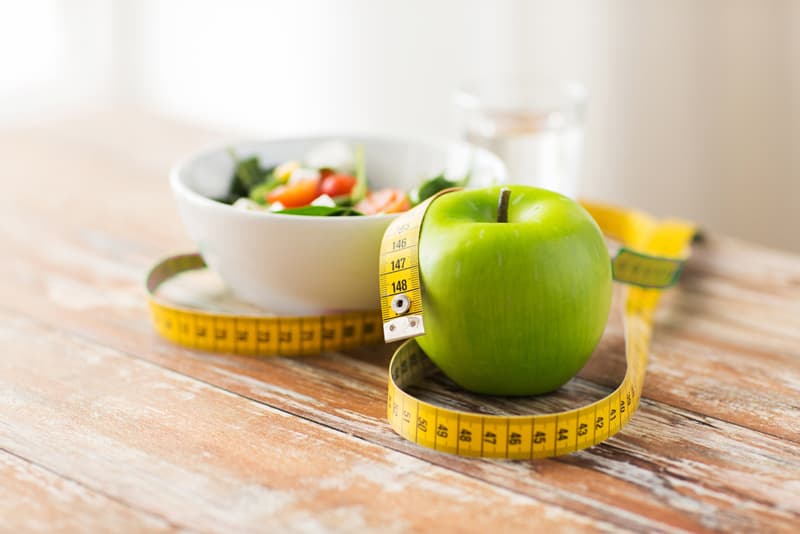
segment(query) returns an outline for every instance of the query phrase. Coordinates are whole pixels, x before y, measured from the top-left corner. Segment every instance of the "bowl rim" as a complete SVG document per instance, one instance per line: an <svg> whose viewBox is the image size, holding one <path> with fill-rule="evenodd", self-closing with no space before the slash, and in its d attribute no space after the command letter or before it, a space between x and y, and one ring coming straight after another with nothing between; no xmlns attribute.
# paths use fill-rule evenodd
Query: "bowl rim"
<svg viewBox="0 0 800 534"><path fill-rule="evenodd" d="M339 140L350 142L362 140L396 143L410 143L437 148L464 147L473 150L497 164L507 176L506 166L496 154L487 149L464 140L448 139L443 137L423 136L370 134L347 132L333 132L310 135L293 135L264 138L243 138L220 142L214 142L188 153L177 160L171 167L169 173L169 185L174 192L193 204L216 210L221 210L229 214L236 213L247 217L274 218L281 220L318 221L323 218L312 215L286 215L265 211L235 209L232 205L217 201L199 193L188 187L181 178L186 168L194 161L212 153L224 151L233 146L247 144L252 145L282 142L321 142ZM324 217L329 221L338 221L333 224L354 224L342 221L379 220L387 220L397 217L399 213L391 214L364 215L356 217Z"/></svg>

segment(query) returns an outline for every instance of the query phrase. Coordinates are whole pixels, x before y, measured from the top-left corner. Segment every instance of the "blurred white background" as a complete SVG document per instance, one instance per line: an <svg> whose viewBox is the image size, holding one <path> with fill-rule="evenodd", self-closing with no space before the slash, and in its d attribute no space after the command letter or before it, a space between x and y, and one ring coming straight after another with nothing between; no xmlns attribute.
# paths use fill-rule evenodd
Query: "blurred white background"
<svg viewBox="0 0 800 534"><path fill-rule="evenodd" d="M353 0L245 1L4 0L0 2L0 128L34 124L97 109L124 106L231 133L258 136L331 131L352 131L445 136L456 135L451 95L465 79L519 72L579 80L589 89L590 99L581 182L584 195L696 220L707 228L800 253L800 2L793 0L590 0L534 1L424 0L386 1Z"/></svg>

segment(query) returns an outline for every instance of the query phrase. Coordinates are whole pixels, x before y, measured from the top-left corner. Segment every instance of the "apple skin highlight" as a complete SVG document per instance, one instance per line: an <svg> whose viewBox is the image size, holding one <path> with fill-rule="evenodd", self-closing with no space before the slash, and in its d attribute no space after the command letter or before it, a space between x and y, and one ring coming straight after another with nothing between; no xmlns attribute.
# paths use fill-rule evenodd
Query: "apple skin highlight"
<svg viewBox="0 0 800 534"><path fill-rule="evenodd" d="M611 261L601 232L592 217L575 201L548 190L512 184L507 222L497 222L500 187L453 192L436 199L428 209L421 230L419 252L426 334L417 338L420 347L447 376L464 389L481 394L516 396L543 394L555 390L577 374L589 358L602 335L609 316L612 291Z"/></svg>

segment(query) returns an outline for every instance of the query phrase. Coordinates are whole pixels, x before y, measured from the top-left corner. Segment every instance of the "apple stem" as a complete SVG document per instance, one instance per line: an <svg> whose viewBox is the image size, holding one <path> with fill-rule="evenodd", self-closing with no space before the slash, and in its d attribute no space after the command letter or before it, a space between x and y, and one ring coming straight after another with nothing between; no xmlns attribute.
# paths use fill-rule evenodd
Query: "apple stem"
<svg viewBox="0 0 800 534"><path fill-rule="evenodd" d="M497 218L497 222L502 223L508 222L508 210L510 194L511 192L508 187L501 188L498 203Z"/></svg>

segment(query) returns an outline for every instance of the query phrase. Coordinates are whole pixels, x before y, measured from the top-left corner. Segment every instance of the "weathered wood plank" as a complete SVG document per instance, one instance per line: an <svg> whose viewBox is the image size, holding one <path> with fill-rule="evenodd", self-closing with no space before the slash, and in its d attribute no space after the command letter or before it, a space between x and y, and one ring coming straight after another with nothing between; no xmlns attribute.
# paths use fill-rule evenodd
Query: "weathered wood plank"
<svg viewBox="0 0 800 534"><path fill-rule="evenodd" d="M794 301L790 293L784 314L774 314L768 305L733 303L710 294L698 297L692 288L703 284L701 277L689 273L686 286L675 289L659 318L645 394L650 398L800 442L800 418L791 416L800 404L800 328L794 329L793 321L800 316L800 296ZM112 234L91 234L89 239L77 229L62 237L61 231L19 215L14 218L27 228L25 236L17 236L10 218L0 214L0 233L4 220L10 229L3 237L13 264L1 266L27 278L34 277L28 290L47 294L43 305L59 304L64 309L112 307L118 311L109 315L101 314L101 319L110 320L120 311L129 314L130 320L140 319L142 297L139 285L148 257L137 250L148 246L129 234L118 239ZM601 347L614 359L592 360L581 373L583 377L610 387L619 381L623 370L621 320L611 321ZM753 321L771 315L775 318L770 328L781 331L782 335L742 328L741 320ZM119 253L130 242L136 243L120 262L108 256L108 248ZM21 291L19 284L13 283L10 290ZM729 316L738 314L739 322L733 322ZM700 248L697 253L700 260L705 253ZM36 246L47 239L48 247Z"/></svg>
<svg viewBox="0 0 800 534"><path fill-rule="evenodd" d="M304 360L261 360L200 354L171 347L155 339L145 320L139 281L148 262L164 250L186 249L163 176L169 161L183 148L170 136L145 140L134 153L124 140L100 140L90 129L65 143L64 131L2 139L0 153L16 172L32 179L13 183L13 195L0 198L0 245L10 259L0 265L0 299L7 308L57 324L74 333L319 422L492 483L612 524L638 530L677 528L731 530L770 524L774 529L789 528L798 520L798 489L791 481L797 478L798 408L800 259L723 239L712 239L697 250L683 283L660 314L642 411L621 436L600 447L560 460L529 465L456 459L424 451L399 440L382 422L386 350L355 351L350 357L332 355ZM580 374L587 382L579 382L564 395L598 395L617 382L622 372L620 323L611 322L598 357ZM54 176L83 176L80 189ZM53 212L65 214L54 225ZM175 139L190 139L177 129ZM48 195L41 196L42 184L47 185Z"/></svg>
<svg viewBox="0 0 800 534"><path fill-rule="evenodd" d="M65 479L49 471L8 453L0 450L0 530L7 532L96 532L108 530L112 526L119 532L173 532L179 530L176 525L170 523L163 518L137 510L104 495L93 491L71 480Z"/></svg>
<svg viewBox="0 0 800 534"><path fill-rule="evenodd" d="M689 272L684 283L674 289L658 313L645 388L646 397L683 409L700 413L800 443L800 295L800 291L787 291L779 313L771 303L757 303L723 297L707 288L715 283L714 279ZM621 356L624 344L621 320L612 320L601 344L616 353L617 375L609 375L607 362L592 360L580 375L609 388L616 383L625 366ZM700 262L709 253L700 248L697 255Z"/></svg>
<svg viewBox="0 0 800 534"><path fill-rule="evenodd" d="M648 397L691 410L695 410L796 441L800 439L800 417L786 417L800 405L800 282L800 260L796 256L781 254L728 240L712 238L697 248L684 280L669 300L675 305L663 307L655 337L647 390ZM18 136L1 146L9 146L6 161L15 162L20 173L35 171L35 178L15 185L15 189L27 192L0 199L0 205L6 204L0 228L9 228L5 236L26 250L20 254L33 260L26 266L16 266L18 272L33 268L46 270L46 292L68 306L87 306L105 299L140 299L136 286L148 263L163 250L185 250L189 246L183 236L164 177L158 172L138 170L136 154L95 152L96 147L43 142L39 151L28 148L39 136L27 140ZM86 204L89 189L93 204L86 209L72 210L59 227L49 222L50 205L41 206L40 183L48 183L48 200L66 206ZM56 151L61 173L87 176L84 188L47 181L55 169L38 155ZM590 362L582 376L611 387L620 371ZM604 343L618 352L622 341L620 323L611 324ZM162 171L168 166L170 155L161 147ZM141 216L143 204L158 217ZM91 173L85 170L90 164L103 171ZM124 255L124 261L114 261L113 254ZM22 157L27 146L30 159Z"/></svg>
<svg viewBox="0 0 800 534"><path fill-rule="evenodd" d="M350 531L366 529L389 532L464 525L465 530L477 532L492 529L613 529L613 525L582 518L577 514L358 439L340 431L316 424L179 374L23 319L0 313L0 337L5 355L0 361L0 388L8 402L0 404L0 447L119 500L180 525L201 530L226 531Z"/></svg>
<svg viewBox="0 0 800 534"><path fill-rule="evenodd" d="M570 507L590 516L609 521L617 520L629 528L653 528L650 518L657 517L662 524L685 528L717 527L730 529L746 521L756 511L775 525L796 519L791 495L778 488L766 488L764 502L756 502L762 493L748 490L752 480L774 475L779 482L787 464L797 469L797 448L776 448L775 440L751 431L730 440L737 430L735 426L697 420L695 414L679 412L677 416L664 407L646 403L645 410L652 409L656 415L649 425L641 426L643 415L638 415L622 435L609 444L579 455L588 457L585 463L572 459L565 460L574 468L589 467L593 470L575 469L580 475L551 469L533 479L529 475L542 467L509 465L448 458L413 447L399 439L386 426L383 416L385 397L385 366L389 350L360 350L351 357L333 355L299 360L281 359L264 360L197 353L175 348L154 338L146 325L142 328L141 305L131 302L140 315L106 321L114 308L102 307L102 314L82 312L79 320L74 320L58 306L45 310L42 302L34 308L52 321L79 330L93 324L86 335L203 380L384 445L416 455L547 502ZM692 461L716 466L719 474L701 478L685 476L673 458L680 458L686 448L700 450ZM669 489L682 484L698 495L717 495L723 502L703 507L702 498L690 499L676 489L668 500L663 500ZM755 441L747 455L729 454L726 464L719 464L718 450L737 450L740 440ZM598 397L607 391L585 383L572 400ZM748 466L763 455L774 457L760 472L737 470L737 465ZM642 467L635 476L625 472L629 465L660 466L661 473L655 479ZM673 429L678 426L677 441L665 449L659 436L677 432ZM710 432L716 447L699 446ZM746 515L737 513L744 502L750 506ZM653 480L662 480L660 488L652 489ZM782 513L771 509L774 505L789 510ZM627 446L628 440L639 440L636 447ZM623 368L609 361L617 370L619 379ZM535 401L530 408L543 411Z"/></svg>

